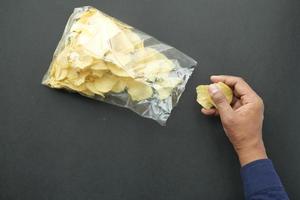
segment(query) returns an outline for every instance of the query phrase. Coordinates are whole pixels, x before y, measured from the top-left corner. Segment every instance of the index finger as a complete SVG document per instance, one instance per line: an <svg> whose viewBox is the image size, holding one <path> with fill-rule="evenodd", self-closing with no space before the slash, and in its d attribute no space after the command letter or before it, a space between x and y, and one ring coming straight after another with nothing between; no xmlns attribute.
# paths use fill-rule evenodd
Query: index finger
<svg viewBox="0 0 300 200"><path fill-rule="evenodd" d="M217 76L212 76L210 77L212 82L216 83L218 82L222 82L233 88L235 95L239 97L246 95L256 95L256 94L252 88L241 78L240 77L223 75L219 75Z"/></svg>

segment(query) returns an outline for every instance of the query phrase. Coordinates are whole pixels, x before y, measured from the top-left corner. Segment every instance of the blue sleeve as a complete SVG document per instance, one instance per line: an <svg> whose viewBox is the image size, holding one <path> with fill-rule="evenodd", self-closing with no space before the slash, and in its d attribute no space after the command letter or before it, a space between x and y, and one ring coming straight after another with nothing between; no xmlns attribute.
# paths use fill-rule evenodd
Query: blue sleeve
<svg viewBox="0 0 300 200"><path fill-rule="evenodd" d="M267 159L261 159L263 160L258 160L250 163L246 165L241 168L241 175L243 183L245 196L246 200L289 200L288 196L284 189L284 188L272 164L271 160Z"/></svg>

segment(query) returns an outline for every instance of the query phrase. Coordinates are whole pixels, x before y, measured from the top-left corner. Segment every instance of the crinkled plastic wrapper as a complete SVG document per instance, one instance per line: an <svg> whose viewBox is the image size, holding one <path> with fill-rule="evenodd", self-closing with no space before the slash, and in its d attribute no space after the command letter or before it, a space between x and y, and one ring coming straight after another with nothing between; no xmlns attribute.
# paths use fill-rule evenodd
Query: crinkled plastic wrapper
<svg viewBox="0 0 300 200"><path fill-rule="evenodd" d="M49 68L43 79L42 83L52 88L62 89L66 89L73 92L77 92L85 96L119 106L128 108L144 117L153 119L164 126L170 114L172 109L177 103L193 70L197 63L193 59L174 48L161 42L154 38L130 26L115 19L92 7L87 6L80 8L76 8L69 19L62 37L54 54L53 59Z"/></svg>

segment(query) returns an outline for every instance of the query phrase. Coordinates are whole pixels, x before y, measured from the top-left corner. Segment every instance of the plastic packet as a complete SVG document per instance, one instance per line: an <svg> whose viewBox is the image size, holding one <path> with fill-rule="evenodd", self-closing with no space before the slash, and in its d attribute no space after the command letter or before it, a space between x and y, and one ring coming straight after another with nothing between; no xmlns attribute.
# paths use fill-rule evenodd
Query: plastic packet
<svg viewBox="0 0 300 200"><path fill-rule="evenodd" d="M171 111L178 101L185 88L185 86L197 63L196 61L174 48L161 42L154 38L90 6L86 6L79 8L75 8L67 23L62 37L53 55L53 59L47 72L44 76L42 83L52 88L65 89L73 92L77 92L85 96L119 106L128 108L144 117L153 119L164 126L171 112Z"/></svg>

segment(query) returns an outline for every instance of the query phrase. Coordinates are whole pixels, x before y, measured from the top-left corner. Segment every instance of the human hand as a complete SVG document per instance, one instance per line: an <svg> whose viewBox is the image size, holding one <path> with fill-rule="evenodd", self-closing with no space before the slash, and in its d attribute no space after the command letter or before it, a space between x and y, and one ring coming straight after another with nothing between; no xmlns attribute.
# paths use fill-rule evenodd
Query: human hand
<svg viewBox="0 0 300 200"><path fill-rule="evenodd" d="M239 157L240 163L242 166L255 160L267 158L267 157L262 137L262 130L264 106L262 100L251 88L244 80L238 77L221 75L222 76L211 76L211 80L213 83L222 82L226 84L233 89L234 96L231 106L226 100L225 96L219 88L212 83L209 87L209 92L213 101L216 105L216 108L210 109L206 109L202 108L202 113L206 115L220 115L221 121L225 132Z"/></svg>

